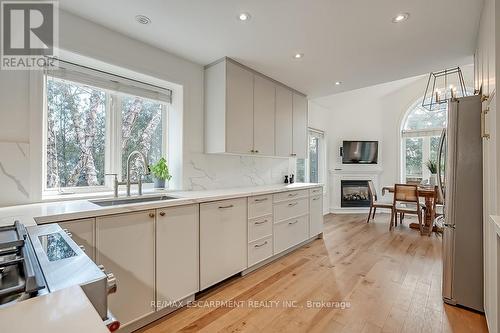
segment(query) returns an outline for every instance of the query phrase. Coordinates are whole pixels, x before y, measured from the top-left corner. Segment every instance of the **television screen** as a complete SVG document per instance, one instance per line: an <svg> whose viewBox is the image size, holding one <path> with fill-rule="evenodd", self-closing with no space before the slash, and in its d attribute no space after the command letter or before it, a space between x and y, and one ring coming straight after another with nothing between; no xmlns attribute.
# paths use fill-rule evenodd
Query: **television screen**
<svg viewBox="0 0 500 333"><path fill-rule="evenodd" d="M378 141L343 141L342 162L344 164L377 164L378 160Z"/></svg>

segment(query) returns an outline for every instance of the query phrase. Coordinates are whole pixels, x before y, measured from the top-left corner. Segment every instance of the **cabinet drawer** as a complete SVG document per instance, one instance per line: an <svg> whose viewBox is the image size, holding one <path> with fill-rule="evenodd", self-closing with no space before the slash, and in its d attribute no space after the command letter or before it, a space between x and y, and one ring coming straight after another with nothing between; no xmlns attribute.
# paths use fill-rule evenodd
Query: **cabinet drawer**
<svg viewBox="0 0 500 333"><path fill-rule="evenodd" d="M321 187L316 187L318 188L313 188L309 190L309 195L311 196L318 195L323 193L323 188Z"/></svg>
<svg viewBox="0 0 500 333"><path fill-rule="evenodd" d="M264 195L258 196L248 197L248 217L249 219L267 215L272 214L272 195Z"/></svg>
<svg viewBox="0 0 500 333"><path fill-rule="evenodd" d="M301 190L289 191L278 193L273 195L273 200L274 202L278 202L295 199L299 198L306 197L310 194L306 188L305 190Z"/></svg>
<svg viewBox="0 0 500 333"><path fill-rule="evenodd" d="M273 223L272 215L269 215L261 217L255 219L249 220L248 225L248 241L250 242L272 235L272 221Z"/></svg>
<svg viewBox="0 0 500 333"><path fill-rule="evenodd" d="M268 236L270 237L253 242L248 245L248 265L249 267L258 263L272 256L273 254L273 243L272 236Z"/></svg>
<svg viewBox="0 0 500 333"><path fill-rule="evenodd" d="M273 241L274 249L274 254L277 254L283 251L308 239L308 214L300 217L288 220L274 225L274 237Z"/></svg>
<svg viewBox="0 0 500 333"><path fill-rule="evenodd" d="M292 200L280 203L274 205L274 221L277 222L283 221L292 218L303 215L308 213L308 198L301 198L303 199Z"/></svg>

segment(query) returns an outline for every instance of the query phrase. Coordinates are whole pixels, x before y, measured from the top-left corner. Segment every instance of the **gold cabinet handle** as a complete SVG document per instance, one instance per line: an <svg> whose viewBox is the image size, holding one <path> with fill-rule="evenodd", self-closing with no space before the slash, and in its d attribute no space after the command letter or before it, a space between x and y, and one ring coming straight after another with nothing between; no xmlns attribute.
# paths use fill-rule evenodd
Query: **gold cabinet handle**
<svg viewBox="0 0 500 333"><path fill-rule="evenodd" d="M149 217L152 218L156 217L155 216L155 214L153 213L149 213Z"/></svg>
<svg viewBox="0 0 500 333"><path fill-rule="evenodd" d="M161 217L162 216L165 216L165 211L164 213L163 211L159 213Z"/></svg>
<svg viewBox="0 0 500 333"><path fill-rule="evenodd" d="M295 222L290 222L287 224L292 225L298 223L298 220L293 221Z"/></svg>
<svg viewBox="0 0 500 333"><path fill-rule="evenodd" d="M299 203L297 202L293 202L295 203L289 203L288 206L291 207L295 206Z"/></svg>
<svg viewBox="0 0 500 333"><path fill-rule="evenodd" d="M266 218L265 220L256 222L253 224L258 225L259 225L267 223L268 221Z"/></svg>
<svg viewBox="0 0 500 333"><path fill-rule="evenodd" d="M220 209L226 209L234 207L234 205L230 204L232 205L222 206L217 207Z"/></svg>
<svg viewBox="0 0 500 333"><path fill-rule="evenodd" d="M254 202L263 202L268 200L268 198L262 198L258 199L254 199Z"/></svg>

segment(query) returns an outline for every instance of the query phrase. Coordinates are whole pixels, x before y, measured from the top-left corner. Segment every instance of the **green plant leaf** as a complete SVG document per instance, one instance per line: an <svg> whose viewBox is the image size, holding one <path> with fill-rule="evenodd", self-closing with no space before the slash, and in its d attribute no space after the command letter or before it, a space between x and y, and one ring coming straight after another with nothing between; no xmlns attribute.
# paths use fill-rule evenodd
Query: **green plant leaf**
<svg viewBox="0 0 500 333"><path fill-rule="evenodd" d="M172 177L169 172L169 170L165 157L161 157L156 163L151 166L150 167L151 172L155 178L162 180L170 180Z"/></svg>

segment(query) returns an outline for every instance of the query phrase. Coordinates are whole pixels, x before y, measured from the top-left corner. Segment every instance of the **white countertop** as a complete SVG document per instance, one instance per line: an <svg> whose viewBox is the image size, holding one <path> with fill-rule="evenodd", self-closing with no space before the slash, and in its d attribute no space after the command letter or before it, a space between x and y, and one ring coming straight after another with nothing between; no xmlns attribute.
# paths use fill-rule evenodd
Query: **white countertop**
<svg viewBox="0 0 500 333"><path fill-rule="evenodd" d="M34 204L22 205L0 208L0 226L13 224L16 219L27 226L38 224L57 222L68 220L85 218L106 215L152 209L195 203L199 203L220 200L242 197L275 193L285 191L305 189L321 186L321 184L303 183L295 183L293 184L281 184L260 186L197 191L157 191L143 196L163 194L175 197L177 199L120 205L107 207L101 207L91 202L87 199L83 200L76 200L38 203Z"/></svg>
<svg viewBox="0 0 500 333"><path fill-rule="evenodd" d="M11 333L25 333L29 332L46 333L61 333L65 332L82 333L109 333L107 328L90 302L79 285L68 288L44 295L26 300L0 309L0 315L1 331Z"/></svg>

